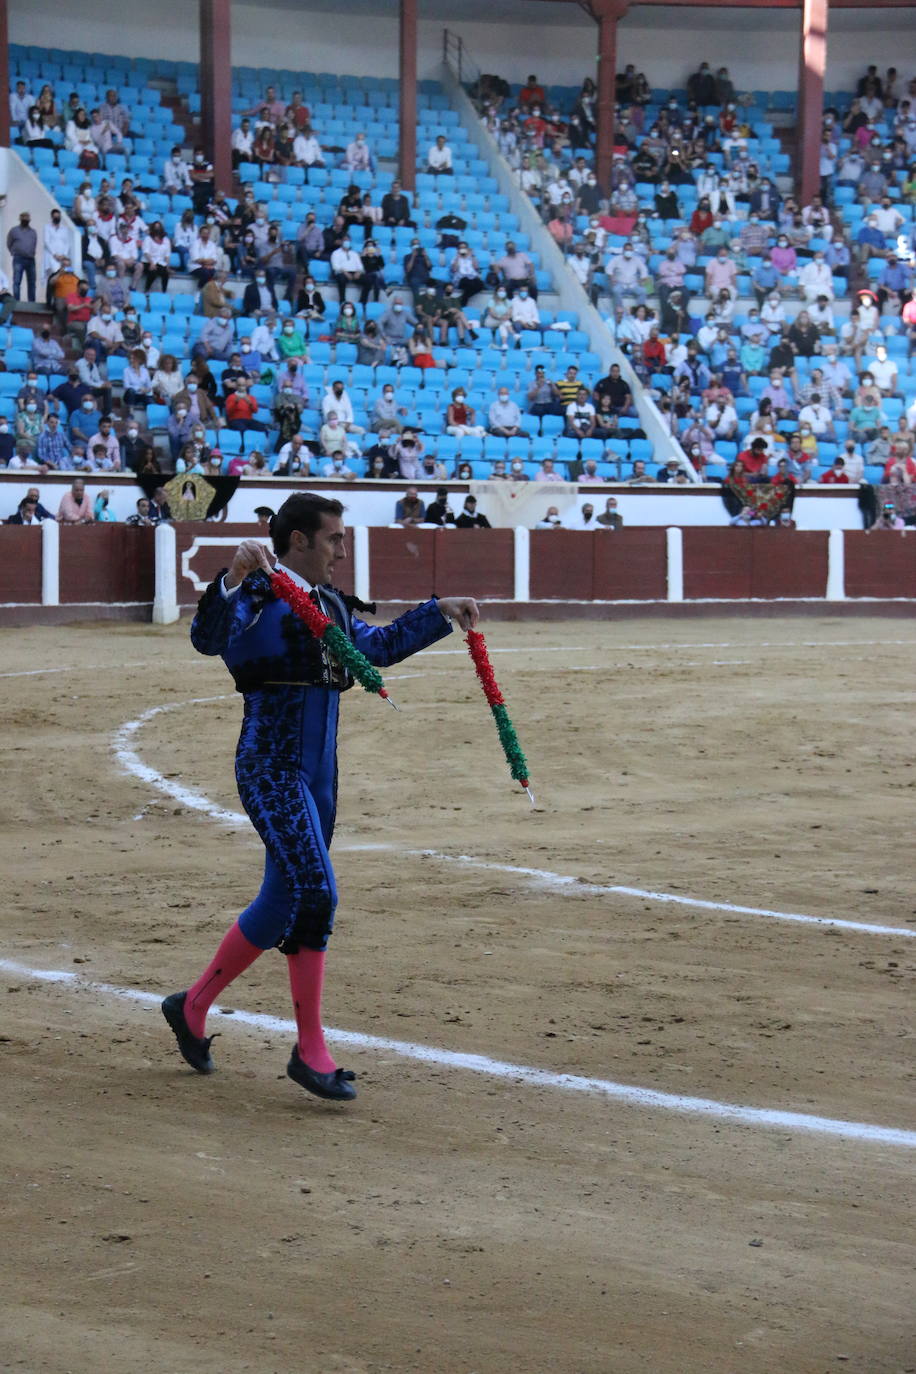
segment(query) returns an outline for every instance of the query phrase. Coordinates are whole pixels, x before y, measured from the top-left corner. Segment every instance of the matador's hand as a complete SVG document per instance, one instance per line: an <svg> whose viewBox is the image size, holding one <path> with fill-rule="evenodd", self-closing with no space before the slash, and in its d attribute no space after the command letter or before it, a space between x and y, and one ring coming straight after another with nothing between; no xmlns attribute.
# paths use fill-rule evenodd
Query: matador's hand
<svg viewBox="0 0 916 1374"><path fill-rule="evenodd" d="M439 598L438 605L443 614L457 621L463 630L475 629L480 619L479 609L475 600L467 597L458 597L456 598Z"/></svg>
<svg viewBox="0 0 916 1374"><path fill-rule="evenodd" d="M245 540L239 545L225 580L226 591L230 591L242 581L248 573L260 568L271 574L274 570L268 558L264 545L259 540Z"/></svg>

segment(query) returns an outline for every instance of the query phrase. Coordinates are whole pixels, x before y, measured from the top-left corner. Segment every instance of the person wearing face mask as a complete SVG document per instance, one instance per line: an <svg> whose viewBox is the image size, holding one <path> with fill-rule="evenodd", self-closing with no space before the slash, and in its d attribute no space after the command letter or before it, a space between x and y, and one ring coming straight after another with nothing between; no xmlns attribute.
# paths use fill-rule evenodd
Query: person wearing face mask
<svg viewBox="0 0 916 1374"><path fill-rule="evenodd" d="M306 276L296 299L295 309L297 316L306 321L307 325L313 322L319 324L323 322L326 314L326 305L322 294L312 277Z"/></svg>
<svg viewBox="0 0 916 1374"><path fill-rule="evenodd" d="M390 300L389 305L378 320L379 335L389 349L392 360L408 361L408 340L418 322L412 311L406 308L402 299L396 296Z"/></svg>
<svg viewBox="0 0 916 1374"><path fill-rule="evenodd" d="M49 327L46 326L33 335L31 354L31 365L38 374L49 374L61 371L64 361L64 352L57 340L53 338Z"/></svg>
<svg viewBox="0 0 916 1374"><path fill-rule="evenodd" d="M102 411L106 413L110 411L112 398L110 385L108 385L107 374L104 370L104 362L100 365L98 352L92 342L87 342L82 355L77 361L76 368L80 382L90 390L94 399L98 401Z"/></svg>
<svg viewBox="0 0 916 1374"><path fill-rule="evenodd" d="M514 438L528 438L530 434L521 427L522 417L519 406L511 397L507 387L500 387L496 398L491 404L488 412L489 432L499 437Z"/></svg>
<svg viewBox="0 0 916 1374"><path fill-rule="evenodd" d="M363 268L361 255L353 248L349 233L340 240L340 246L334 249L330 256L330 266L333 279L337 288L339 299L342 305L347 299L347 286L361 287L363 277Z"/></svg>
<svg viewBox="0 0 916 1374"><path fill-rule="evenodd" d="M173 411L182 406L186 407L190 418L193 422L209 429L219 428L222 423L211 398L197 374L192 370L187 376L183 390L178 393L173 404Z"/></svg>
<svg viewBox="0 0 916 1374"><path fill-rule="evenodd" d="M834 299L834 284L831 270L825 261L823 252L816 250L812 259L805 264L798 273L798 282L800 293L806 302L813 303L822 296L829 300Z"/></svg>
<svg viewBox="0 0 916 1374"><path fill-rule="evenodd" d="M104 363L109 354L122 354L124 350L124 341L121 326L115 319L111 309L102 303L97 314L92 317L86 331L86 342L93 345L100 362Z"/></svg>
<svg viewBox="0 0 916 1374"><path fill-rule="evenodd" d="M771 256L772 265L784 282L788 280L794 283L797 269L797 257L795 249L792 247L786 234L780 234L777 240L776 246L772 249Z"/></svg>
<svg viewBox="0 0 916 1374"><path fill-rule="evenodd" d="M397 464L398 473L403 479L411 481L419 480L422 476L421 462L425 447L422 441L413 429L405 428L402 433L392 445L390 450L392 461Z"/></svg>
<svg viewBox="0 0 916 1374"><path fill-rule="evenodd" d="M403 259L403 275L405 284L416 298L423 289L432 282L433 265L429 256L420 243L419 238L414 238L411 243L409 251Z"/></svg>
<svg viewBox="0 0 916 1374"><path fill-rule="evenodd" d="M307 345L300 321L287 318L284 321L280 331L276 338L276 349L281 362L294 359L302 363L308 363Z"/></svg>
<svg viewBox="0 0 916 1374"><path fill-rule="evenodd" d="M179 402L175 407L167 423L167 433L171 457L175 463L190 439L195 423L189 415L187 402Z"/></svg>
<svg viewBox="0 0 916 1374"><path fill-rule="evenodd" d="M462 240L449 265L450 278L458 295L462 311L466 309L468 302L472 297L485 289L485 282L481 279L479 266L466 241Z"/></svg>
<svg viewBox="0 0 916 1374"><path fill-rule="evenodd" d="M465 388L459 387L452 391L451 399L446 412L446 432L457 437L472 436L481 436L485 435L485 429L476 423L476 412L473 406L467 405Z"/></svg>
<svg viewBox="0 0 916 1374"><path fill-rule="evenodd" d="M72 467L72 443L65 429L60 424L57 414L49 414L38 435L35 451L35 458L43 472L51 470L66 470Z"/></svg>
<svg viewBox="0 0 916 1374"><path fill-rule="evenodd" d="M42 236L43 255L42 259L43 275L45 280L60 268L63 259L69 260L71 241L70 230L63 224L61 210L53 208L49 222L43 227Z"/></svg>
<svg viewBox="0 0 916 1374"><path fill-rule="evenodd" d="M481 322L483 328L492 330L494 343L506 350L509 346L510 342L514 344L517 339L517 334L511 318L511 307L505 286L500 285L493 293L485 308Z"/></svg>
<svg viewBox="0 0 916 1374"><path fill-rule="evenodd" d="M269 280L266 269L261 266L255 268L254 278L245 287L242 303L242 313L246 316L258 318L264 313L277 311L278 305L273 285Z"/></svg>
<svg viewBox="0 0 916 1374"><path fill-rule="evenodd" d="M361 254L360 304L364 309L370 298L377 302L385 285L384 273L385 261L374 240L370 238L366 241Z"/></svg>
<svg viewBox="0 0 916 1374"><path fill-rule="evenodd" d="M360 131L352 141L347 144L343 158L340 164L342 168L351 171L373 171L373 161L369 144L366 138L365 132Z"/></svg>
<svg viewBox="0 0 916 1374"><path fill-rule="evenodd" d="M495 277L495 281L505 286L507 294L510 299L524 287L531 298L537 300L537 287L534 263L528 254L518 250L513 240L507 240L504 255L492 263L491 271Z"/></svg>
<svg viewBox="0 0 916 1374"><path fill-rule="evenodd" d="M370 430L384 437L402 433L404 426L402 417L406 417L408 413L407 407L397 405L394 388L391 384L386 384L374 403L370 417Z"/></svg>
<svg viewBox="0 0 916 1374"><path fill-rule="evenodd" d="M634 297L638 305L645 302L647 292L646 286L652 279L641 257L635 253L632 243L628 240L624 244L622 250L609 257L605 269L615 305L624 305L627 297Z"/></svg>

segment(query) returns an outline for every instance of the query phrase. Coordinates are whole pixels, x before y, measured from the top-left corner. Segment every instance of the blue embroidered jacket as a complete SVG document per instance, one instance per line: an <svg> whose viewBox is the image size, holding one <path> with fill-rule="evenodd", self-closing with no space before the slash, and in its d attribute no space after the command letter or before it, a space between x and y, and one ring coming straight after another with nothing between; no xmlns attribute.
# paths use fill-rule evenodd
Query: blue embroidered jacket
<svg viewBox="0 0 916 1374"><path fill-rule="evenodd" d="M282 599L275 595L266 572L259 570L250 573L230 599L223 596L221 572L202 596L191 627L191 640L197 651L210 656L221 655L245 701L245 715L237 756L298 756L304 764L312 750L325 755L329 733L336 727L336 702L340 692L353 685L353 679L338 668L322 645ZM451 626L432 599L385 626L370 626L351 613L350 599L331 587L320 588L325 607L370 662L381 668L393 665L450 634ZM304 734L324 736L321 746L316 737L307 743ZM309 717L318 730L308 730Z"/></svg>

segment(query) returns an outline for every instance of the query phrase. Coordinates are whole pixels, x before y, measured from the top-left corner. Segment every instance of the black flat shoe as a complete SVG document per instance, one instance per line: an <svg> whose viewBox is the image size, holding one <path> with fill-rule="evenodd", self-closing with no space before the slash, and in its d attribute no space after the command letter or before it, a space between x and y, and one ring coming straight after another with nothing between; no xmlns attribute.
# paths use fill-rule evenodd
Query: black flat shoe
<svg viewBox="0 0 916 1374"><path fill-rule="evenodd" d="M209 1074L215 1072L215 1065L210 1054L210 1047L215 1036L200 1038L193 1035L187 1024L184 1013L184 1006L187 992L173 993L165 998L161 1004L161 1011L176 1037L180 1053L188 1064L200 1074Z"/></svg>
<svg viewBox="0 0 916 1374"><path fill-rule="evenodd" d="M294 1046L287 1068L287 1075L307 1091L324 1099L341 1100L353 1100L357 1094L355 1089L350 1085L356 1076L353 1072L339 1068L329 1073L320 1073L312 1069L301 1060L298 1051L298 1046Z"/></svg>

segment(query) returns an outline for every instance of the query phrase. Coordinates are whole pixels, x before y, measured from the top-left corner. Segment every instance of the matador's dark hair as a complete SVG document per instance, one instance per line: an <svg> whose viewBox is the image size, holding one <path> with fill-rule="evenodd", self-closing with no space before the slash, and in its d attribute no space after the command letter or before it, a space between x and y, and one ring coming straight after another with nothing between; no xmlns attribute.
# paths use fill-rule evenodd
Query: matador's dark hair
<svg viewBox="0 0 916 1374"><path fill-rule="evenodd" d="M287 499L271 519L269 528L276 555L280 558L289 551L291 533L297 530L310 536L321 529L323 515L342 516L344 508L340 500L325 498L317 493L296 493Z"/></svg>

